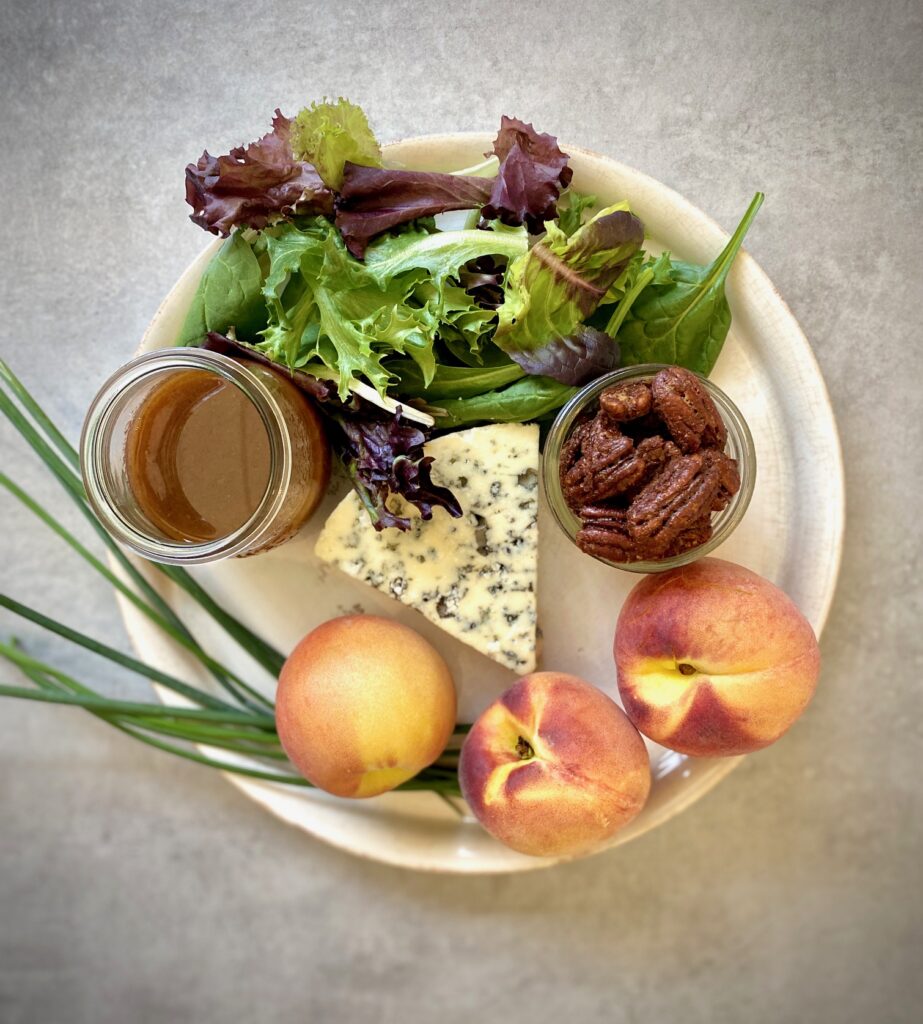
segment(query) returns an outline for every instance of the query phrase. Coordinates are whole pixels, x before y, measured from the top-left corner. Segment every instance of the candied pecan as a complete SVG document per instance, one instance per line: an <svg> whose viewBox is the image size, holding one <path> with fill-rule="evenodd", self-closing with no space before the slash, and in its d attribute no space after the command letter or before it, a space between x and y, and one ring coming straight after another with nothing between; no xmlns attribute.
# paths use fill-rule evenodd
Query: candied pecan
<svg viewBox="0 0 923 1024"><path fill-rule="evenodd" d="M617 426L600 414L583 429L579 441L580 456L573 461L574 449L568 450L569 468L564 469L566 463L563 457L561 463L561 480L563 493L568 506L576 511L588 504L604 500L634 485L644 473L644 462L635 456L633 442L619 431Z"/></svg>
<svg viewBox="0 0 923 1024"><path fill-rule="evenodd" d="M667 460L682 454L673 442L656 434L652 437L643 437L635 442L634 457L641 465L640 473L632 474L633 478L627 478L618 494L619 498L627 503L632 502L639 491L654 475Z"/></svg>
<svg viewBox="0 0 923 1024"><path fill-rule="evenodd" d="M710 512L681 532L680 532L664 553L663 557L672 557L701 546L712 537L713 531Z"/></svg>
<svg viewBox="0 0 923 1024"><path fill-rule="evenodd" d="M723 451L727 431L714 402L697 376L678 366L659 371L651 382L631 381L603 390L594 413L584 412L561 449L559 472L564 499L582 522L575 541L583 551L612 562L654 561L696 549L713 537L712 514L724 510L741 485L736 461Z"/></svg>
<svg viewBox="0 0 923 1024"><path fill-rule="evenodd" d="M707 449L707 457L717 466L720 476L720 486L711 510L717 512L726 508L732 497L740 488L740 478L736 460L728 456L725 452L714 449Z"/></svg>
<svg viewBox="0 0 923 1024"><path fill-rule="evenodd" d="M585 507L581 513L583 524L576 536L576 542L579 548L585 552L615 562L631 562L656 557L655 550L639 543L629 534L626 510L603 505Z"/></svg>
<svg viewBox="0 0 923 1024"><path fill-rule="evenodd" d="M669 367L657 372L652 383L653 409L662 420L672 437L684 452L695 452L704 447L723 448L726 442L726 429L720 415L711 398L696 375L682 367Z"/></svg>
<svg viewBox="0 0 923 1024"><path fill-rule="evenodd" d="M637 443L636 450L639 454L652 469L658 467L670 458L681 455L680 449L671 441L666 440L657 434L643 439Z"/></svg>
<svg viewBox="0 0 923 1024"><path fill-rule="evenodd" d="M599 401L601 409L612 419L618 422L624 422L637 419L650 413L652 402L651 386L645 381L626 381L607 388L600 394Z"/></svg>
<svg viewBox="0 0 923 1024"><path fill-rule="evenodd" d="M585 526L580 529L576 535L576 543L579 549L588 554L605 559L612 562L625 562L636 560L634 554L634 543L627 535L615 530L611 530L605 526Z"/></svg>
<svg viewBox="0 0 923 1024"><path fill-rule="evenodd" d="M584 552L618 562L631 561L635 545L628 533L626 510L600 506L588 506L581 511L583 525L576 535L577 546Z"/></svg>
<svg viewBox="0 0 923 1024"><path fill-rule="evenodd" d="M589 421L584 421L576 426L562 446L559 461L559 469L562 482L566 473L576 462L581 454L583 440L589 426Z"/></svg>
<svg viewBox="0 0 923 1024"><path fill-rule="evenodd" d="M625 509L612 505L598 504L585 506L580 512L580 517L586 526L588 522L609 523L627 528L627 513Z"/></svg>
<svg viewBox="0 0 923 1024"><path fill-rule="evenodd" d="M628 526L631 537L657 556L663 555L681 533L703 518L710 510L721 486L721 473L714 461L706 457L706 453L698 452L671 458L633 500L628 510Z"/></svg>

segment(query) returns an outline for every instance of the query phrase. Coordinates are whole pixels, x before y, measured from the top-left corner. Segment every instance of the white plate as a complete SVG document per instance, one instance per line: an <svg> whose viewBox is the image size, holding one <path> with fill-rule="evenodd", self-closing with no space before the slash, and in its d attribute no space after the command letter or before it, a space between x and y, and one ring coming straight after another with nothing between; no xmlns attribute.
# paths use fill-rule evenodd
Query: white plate
<svg viewBox="0 0 923 1024"><path fill-rule="evenodd" d="M746 252L740 252L727 283L734 324L713 377L747 417L756 445L758 470L753 501L740 527L717 553L761 573L787 590L820 634L832 598L839 565L844 516L842 465L835 423L822 377L798 324L762 270ZM319 622L354 609L384 614L414 626L439 648L450 664L459 688L460 718L468 721L515 678L513 674L457 642L411 610L316 562L312 554L314 538L334 500L333 494L303 533L291 543L264 555L197 568L194 572L226 607L284 652ZM231 782L271 812L311 834L353 854L418 870L465 873L519 872L555 862L518 855L493 840L473 820L431 793L390 794L367 801L343 801L315 791L266 783L228 774ZM637 578L585 557L566 541L544 507L541 511L539 614L544 636L542 666L581 675L616 697L611 646L620 604ZM618 162L566 144L574 166L574 187L610 203L627 197L655 243L686 259L708 263L722 248L728 235L675 192ZM647 807L611 844L623 843L659 825L696 801L732 770L738 759L691 760L649 743L655 781ZM448 170L475 164L493 141L487 134L453 134L407 140L385 148L391 165ZM147 567L150 578L217 656L272 694L273 682L234 647L184 595ZM218 244L216 239L186 271L160 307L143 339L142 350L170 345L176 337L202 271ZM207 687L207 678L188 657L123 601L122 612L135 648L144 659ZM174 694L159 691L165 703L178 702ZM750 196L740 195L741 212Z"/></svg>

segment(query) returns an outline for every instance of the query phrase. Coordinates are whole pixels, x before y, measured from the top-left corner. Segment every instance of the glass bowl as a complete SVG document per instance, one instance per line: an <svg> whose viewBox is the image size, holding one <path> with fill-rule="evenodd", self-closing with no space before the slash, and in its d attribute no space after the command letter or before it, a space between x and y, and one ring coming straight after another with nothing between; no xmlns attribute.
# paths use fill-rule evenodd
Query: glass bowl
<svg viewBox="0 0 923 1024"><path fill-rule="evenodd" d="M698 375L717 408L727 429L726 453L736 460L740 478L740 488L723 510L712 515L713 534L709 540L697 547L677 555L657 560L626 562L615 562L597 555L588 555L608 565L634 573L662 572L695 561L717 548L734 530L747 510L754 489L756 470L756 458L752 437L743 416L728 396L709 380ZM543 454L542 475L545 496L558 525L576 546L576 535L582 524L564 500L559 471L561 449L584 411L594 406L603 390L615 384L627 381L652 379L665 364L642 364L616 370L591 382L575 395L559 412L548 433Z"/></svg>

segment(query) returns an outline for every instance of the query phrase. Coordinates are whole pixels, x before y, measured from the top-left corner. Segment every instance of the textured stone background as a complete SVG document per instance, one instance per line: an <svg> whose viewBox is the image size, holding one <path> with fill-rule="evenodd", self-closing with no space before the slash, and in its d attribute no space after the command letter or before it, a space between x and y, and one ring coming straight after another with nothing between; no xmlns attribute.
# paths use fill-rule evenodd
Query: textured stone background
<svg viewBox="0 0 923 1024"><path fill-rule="evenodd" d="M851 503L841 583L823 643L823 686L802 724L770 752L753 758L693 810L625 849L548 873L480 880L417 876L348 858L278 823L208 772L147 751L82 714L7 702L0 711L0 1020L5 1024L288 1021L396 1022L489 1020L864 1023L918 1020L923 994L921 896L921 617L919 518L921 337L921 8L914 2L473 3L93 2L86 0L3 0L0 21L3 245L0 350L74 435L99 379L130 354L162 296L206 239L185 220L181 167L207 144L214 153L261 133L275 104L290 112L310 98L344 92L366 106L382 139L446 129L491 129L506 111L622 159L673 186L729 228L756 186L769 195L748 244L800 318L828 381L842 433ZM1 500L0 560L3 588L115 643L125 641L112 597L10 500ZM1 463L41 498L62 503L53 486L5 430ZM47 640L17 625L16 630L42 653Z"/></svg>

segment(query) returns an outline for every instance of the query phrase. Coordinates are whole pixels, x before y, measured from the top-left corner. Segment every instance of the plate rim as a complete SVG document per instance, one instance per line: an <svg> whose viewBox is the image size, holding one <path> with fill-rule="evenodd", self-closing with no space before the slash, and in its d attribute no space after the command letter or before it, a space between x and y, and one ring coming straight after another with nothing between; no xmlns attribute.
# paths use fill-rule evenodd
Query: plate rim
<svg viewBox="0 0 923 1024"><path fill-rule="evenodd" d="M815 625L816 636L820 639L835 597L842 563L846 511L844 463L836 417L819 363L798 320L767 273L746 248L741 248L736 260L758 278L772 296L793 338L792 348L809 371L815 387L814 399L819 403L826 441L833 466L828 466L832 501L826 503L837 512L830 523L833 542ZM372 862L435 874L464 875L495 875L540 870L575 858L524 858L489 866L461 858L446 864L424 860L415 862L386 850L373 853L363 847L311 829L307 823L293 820L271 799L283 787L223 771L222 775L237 789L281 821L333 847ZM731 236L714 219L669 185L623 162L589 148L562 142L563 151L608 165L620 176L636 179L699 222L707 224L723 241ZM631 841L666 823L709 793L732 772L744 758L732 757L716 762L712 770L688 785L663 811L630 835ZM142 336L139 348L143 348L197 267L203 267L225 239L213 237L187 265L158 306ZM493 133L469 131L403 137L382 146L384 154L397 147L443 147L460 143L492 145ZM137 620L128 602L117 592L117 600L130 642L137 648L138 640L132 622ZM153 688L163 703L175 703L175 694L155 684ZM610 850L627 840L616 839L590 856Z"/></svg>

